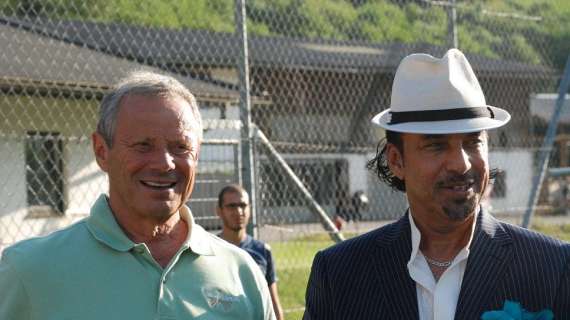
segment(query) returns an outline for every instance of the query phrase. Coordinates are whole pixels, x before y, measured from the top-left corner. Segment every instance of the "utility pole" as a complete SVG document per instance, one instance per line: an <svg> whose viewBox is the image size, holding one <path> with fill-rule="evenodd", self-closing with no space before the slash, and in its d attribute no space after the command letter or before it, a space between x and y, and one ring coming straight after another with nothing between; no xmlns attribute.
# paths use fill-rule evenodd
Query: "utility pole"
<svg viewBox="0 0 570 320"><path fill-rule="evenodd" d="M457 15L456 0L450 0L450 4L447 8L448 24L448 33L449 39L448 41L450 48L458 48L459 44L458 45L457 28Z"/></svg>
<svg viewBox="0 0 570 320"><path fill-rule="evenodd" d="M240 55L237 62L239 76L240 106L241 134L241 167L242 187L249 193L250 201L251 218L247 230L249 235L256 236L257 219L256 200L256 193L254 179L253 139L252 134L251 110L248 54L248 45L246 23L246 13L245 0L235 0L235 9L236 31L241 46Z"/></svg>
<svg viewBox="0 0 570 320"><path fill-rule="evenodd" d="M464 7L469 4L458 4L456 0L443 1L427 0L423 0L423 2L432 5L445 7L446 9L448 20L448 45L452 48L459 48L457 29L457 8L462 6ZM517 19L521 20L534 21L541 21L543 17L535 16L531 16L514 13L502 12L490 11L485 9L480 12L484 15L497 17L502 18Z"/></svg>
<svg viewBox="0 0 570 320"><path fill-rule="evenodd" d="M448 27L448 44L449 48L459 48L457 30L457 6L456 0L442 1L436 1L424 0L422 1L431 5L441 6L445 8L447 13Z"/></svg>

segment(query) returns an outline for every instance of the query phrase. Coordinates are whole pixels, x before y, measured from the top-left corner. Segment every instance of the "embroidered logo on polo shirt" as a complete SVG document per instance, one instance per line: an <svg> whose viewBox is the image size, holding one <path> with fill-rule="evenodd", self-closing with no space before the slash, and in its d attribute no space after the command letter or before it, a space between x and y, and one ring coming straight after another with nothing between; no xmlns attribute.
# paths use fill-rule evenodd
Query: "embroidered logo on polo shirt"
<svg viewBox="0 0 570 320"><path fill-rule="evenodd" d="M202 288L202 293L206 299L207 302L210 308L215 309L221 310L228 313L231 309L234 302L239 302L239 297L226 293L218 288Z"/></svg>

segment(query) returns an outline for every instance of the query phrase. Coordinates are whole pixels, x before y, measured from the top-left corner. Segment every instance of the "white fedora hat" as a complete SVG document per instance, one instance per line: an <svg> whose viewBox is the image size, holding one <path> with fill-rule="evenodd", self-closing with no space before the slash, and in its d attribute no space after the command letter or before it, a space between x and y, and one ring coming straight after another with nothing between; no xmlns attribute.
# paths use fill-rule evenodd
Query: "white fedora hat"
<svg viewBox="0 0 570 320"><path fill-rule="evenodd" d="M393 84L390 108L379 113L372 119L373 123L387 130L399 132L427 134L442 134L475 132L499 127L505 125L510 119L509 113L502 109L487 105L483 92L475 75L469 63L461 51L452 48L440 59L427 54L411 54L402 60L396 72Z"/></svg>

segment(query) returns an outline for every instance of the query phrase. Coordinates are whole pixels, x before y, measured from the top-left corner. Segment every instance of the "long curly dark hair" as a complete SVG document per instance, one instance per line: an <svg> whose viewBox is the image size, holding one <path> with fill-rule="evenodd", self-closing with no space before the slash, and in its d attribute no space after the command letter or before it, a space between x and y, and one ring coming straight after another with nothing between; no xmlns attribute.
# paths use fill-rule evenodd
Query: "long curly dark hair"
<svg viewBox="0 0 570 320"><path fill-rule="evenodd" d="M392 144L403 154L403 141L401 137L401 133L388 130L387 129L385 137L379 141L375 157L367 162L367 168L375 173L379 179L394 189L402 192L406 192L405 182L394 175L389 168L386 151L387 144ZM495 179L502 171L500 169L494 168L490 170L489 176L491 181Z"/></svg>

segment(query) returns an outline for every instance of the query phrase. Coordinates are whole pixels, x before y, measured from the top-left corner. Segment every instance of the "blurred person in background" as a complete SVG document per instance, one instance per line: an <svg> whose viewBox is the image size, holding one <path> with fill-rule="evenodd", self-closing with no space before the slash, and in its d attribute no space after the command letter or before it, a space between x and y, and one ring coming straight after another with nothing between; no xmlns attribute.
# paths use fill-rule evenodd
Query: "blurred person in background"
<svg viewBox="0 0 570 320"><path fill-rule="evenodd" d="M363 216L362 215L363 211L367 210L369 205L369 201L368 197L364 191L360 190L354 193L350 199L345 195L338 196L339 201L340 200L336 207L336 211L335 218L339 218L343 220L343 224L351 221L356 222L361 221Z"/></svg>
<svg viewBox="0 0 570 320"><path fill-rule="evenodd" d="M103 98L96 132L91 136L95 160L108 177L109 192L100 196L92 207L89 217L49 236L22 241L5 250L0 261L0 319L26 320L41 319L121 320L126 319L275 319L268 289L258 267L249 255L206 231L195 223L190 209L185 205L193 190L202 135L201 119L195 98L183 85L173 78L148 72L136 72L127 77Z"/></svg>
<svg viewBox="0 0 570 320"><path fill-rule="evenodd" d="M278 295L277 280L274 262L270 246L263 242L255 239L251 236L247 234L246 229L251 215L249 197L248 192L239 185L234 184L223 187L218 196L217 214L222 221L222 231L219 235L219 237L249 253L261 269L266 279L277 319L281 320L284 319L283 312Z"/></svg>
<svg viewBox="0 0 570 320"><path fill-rule="evenodd" d="M570 319L570 244L497 220L481 206L481 200L495 172L489 168L487 131L505 125L511 117L505 110L488 105L470 64L459 50L451 49L441 59L425 54L413 54L403 59L396 72L392 89L391 106L373 118L372 122L386 130L386 139L380 142L376 156L368 163L382 181L407 195L409 208L399 220L363 235L343 242L321 251L315 256L307 289L304 319L414 319L431 320L470 319Z"/></svg>

